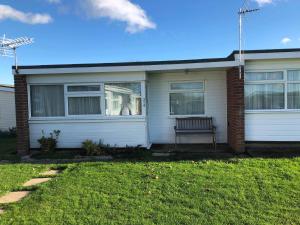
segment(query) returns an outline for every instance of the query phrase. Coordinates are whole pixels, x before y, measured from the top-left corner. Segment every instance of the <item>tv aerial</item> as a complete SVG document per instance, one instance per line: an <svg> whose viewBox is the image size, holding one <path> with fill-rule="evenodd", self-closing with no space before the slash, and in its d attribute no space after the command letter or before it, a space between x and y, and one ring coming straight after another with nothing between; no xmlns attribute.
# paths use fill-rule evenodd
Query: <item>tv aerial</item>
<svg viewBox="0 0 300 225"><path fill-rule="evenodd" d="M244 3L244 4L240 9L238 13L239 17L239 77L241 80L242 76L242 72L243 54L242 55L243 48L243 20L244 18L247 14L255 12L261 10L257 8L255 9L248 9L247 4L248 6L248 0L245 0Z"/></svg>
<svg viewBox="0 0 300 225"><path fill-rule="evenodd" d="M0 40L0 56L6 57L10 57L14 58L15 65L15 69L16 73L18 73L17 48L21 47L22 46L31 44L34 42L33 38L23 37L18 38L14 39L8 39L4 34L2 39L1 37Z"/></svg>

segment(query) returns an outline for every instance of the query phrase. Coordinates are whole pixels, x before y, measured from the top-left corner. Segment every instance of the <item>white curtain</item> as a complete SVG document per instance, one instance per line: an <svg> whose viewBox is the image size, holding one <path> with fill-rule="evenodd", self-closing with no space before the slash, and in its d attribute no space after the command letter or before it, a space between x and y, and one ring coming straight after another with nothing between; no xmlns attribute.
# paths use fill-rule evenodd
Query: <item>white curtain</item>
<svg viewBox="0 0 300 225"><path fill-rule="evenodd" d="M245 99L246 109L252 110L271 109L284 109L284 84L253 84L249 85L245 85Z"/></svg>
<svg viewBox="0 0 300 225"><path fill-rule="evenodd" d="M186 92L184 93L171 93L170 96L170 114L173 115L199 115L204 114L204 94L199 92Z"/></svg>
<svg viewBox="0 0 300 225"><path fill-rule="evenodd" d="M85 92L96 91L100 91L100 85L71 85L69 86L68 87L68 92Z"/></svg>
<svg viewBox="0 0 300 225"><path fill-rule="evenodd" d="M300 109L300 85L299 83L296 83L292 84L288 84L288 109Z"/></svg>
<svg viewBox="0 0 300 225"><path fill-rule="evenodd" d="M31 101L31 115L34 117L50 117L63 116L65 115L64 104L64 86L62 85L31 85L30 87Z"/></svg>
<svg viewBox="0 0 300 225"><path fill-rule="evenodd" d="M101 114L100 103L100 97L98 96L92 96L88 97L69 97L68 100L68 111L69 115L92 115Z"/></svg>

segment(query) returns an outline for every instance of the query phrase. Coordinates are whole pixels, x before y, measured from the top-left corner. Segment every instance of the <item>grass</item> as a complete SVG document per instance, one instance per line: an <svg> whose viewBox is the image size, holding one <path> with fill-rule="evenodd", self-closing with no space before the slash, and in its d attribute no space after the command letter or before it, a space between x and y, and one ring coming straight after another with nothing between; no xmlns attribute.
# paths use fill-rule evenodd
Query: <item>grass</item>
<svg viewBox="0 0 300 225"><path fill-rule="evenodd" d="M5 213L0 216L0 224L125 224L280 224L300 224L300 158L293 158L289 159L239 159L223 160L165 162L122 161L69 164L64 172L50 182L43 184L33 193L28 197L16 204L9 205ZM17 171L32 171L33 165L4 165L0 168L9 172L11 177L2 182L8 172L0 173L1 183L11 183L10 187L15 186L11 180L19 178L13 174ZM15 166L20 166L15 172Z"/></svg>
<svg viewBox="0 0 300 225"><path fill-rule="evenodd" d="M19 164L2 164L4 165L0 165L0 196L6 193L7 192L14 190L19 189L24 182L34 177L38 176L40 172L46 170L48 166L42 165Z"/></svg>
<svg viewBox="0 0 300 225"><path fill-rule="evenodd" d="M18 160L19 158L19 157L16 153L16 138L2 137L0 137L0 160Z"/></svg>

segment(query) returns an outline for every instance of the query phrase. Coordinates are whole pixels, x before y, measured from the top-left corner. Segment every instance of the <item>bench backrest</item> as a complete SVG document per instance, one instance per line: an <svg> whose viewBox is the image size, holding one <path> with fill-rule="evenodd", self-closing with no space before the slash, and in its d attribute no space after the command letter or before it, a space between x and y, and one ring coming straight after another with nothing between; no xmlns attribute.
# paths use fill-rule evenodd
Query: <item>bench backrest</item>
<svg viewBox="0 0 300 225"><path fill-rule="evenodd" d="M176 129L181 130L212 130L213 128L213 118L211 117L191 117L187 118L176 118Z"/></svg>

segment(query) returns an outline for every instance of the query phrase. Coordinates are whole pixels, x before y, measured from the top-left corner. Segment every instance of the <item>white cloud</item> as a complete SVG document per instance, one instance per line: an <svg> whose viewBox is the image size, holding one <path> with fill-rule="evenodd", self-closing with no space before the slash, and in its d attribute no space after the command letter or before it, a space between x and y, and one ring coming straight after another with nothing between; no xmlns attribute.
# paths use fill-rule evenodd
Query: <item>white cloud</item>
<svg viewBox="0 0 300 225"><path fill-rule="evenodd" d="M291 42L293 40L289 39L291 38L285 37L281 40L281 43L285 45Z"/></svg>
<svg viewBox="0 0 300 225"><path fill-rule="evenodd" d="M273 3L273 0L255 0L258 4L259 6L263 6L264 5Z"/></svg>
<svg viewBox="0 0 300 225"><path fill-rule="evenodd" d="M4 5L0 4L0 21L3 20L9 19L17 21L24 23L31 24L46 24L52 22L53 20L51 16L47 14L43 14L37 13L38 14L32 13L26 13L15 9L8 5Z"/></svg>
<svg viewBox="0 0 300 225"><path fill-rule="evenodd" d="M61 0L47 0L48 3L53 4L57 4L61 3Z"/></svg>
<svg viewBox="0 0 300 225"><path fill-rule="evenodd" d="M134 33L148 29L156 29L156 24L151 21L147 16L145 11L138 5L133 3L129 0L85 0L85 2L83 3L88 15L94 18L106 17L114 20L126 22L127 26L126 31L130 33Z"/></svg>

